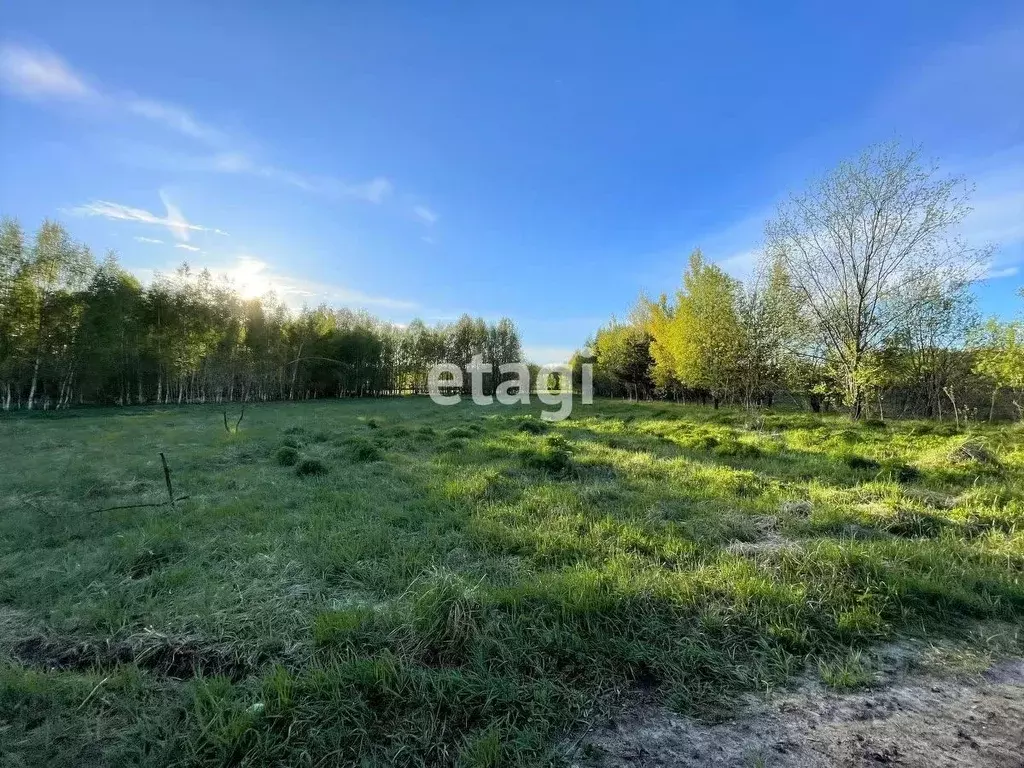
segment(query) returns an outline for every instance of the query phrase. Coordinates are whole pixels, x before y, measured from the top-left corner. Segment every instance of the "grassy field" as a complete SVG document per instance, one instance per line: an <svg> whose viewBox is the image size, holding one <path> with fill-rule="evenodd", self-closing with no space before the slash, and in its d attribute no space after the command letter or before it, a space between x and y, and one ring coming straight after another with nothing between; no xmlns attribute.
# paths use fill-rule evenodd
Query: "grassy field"
<svg viewBox="0 0 1024 768"><path fill-rule="evenodd" d="M776 687L810 669L833 687L856 686L871 680L871 646L904 635L967 636L979 620L1020 621L1024 609L1024 429L980 426L958 434L950 425L919 422L853 425L840 418L781 412L762 416L661 404L596 403L551 426L525 408L439 407L424 399L259 405L249 408L237 434L227 434L217 408L129 409L9 416L0 419L0 759L11 765L492 765L558 763L577 730L615 690L654 689L673 710L711 718L726 715L739 693ZM171 469L178 505L108 509L166 499L160 451Z"/></svg>

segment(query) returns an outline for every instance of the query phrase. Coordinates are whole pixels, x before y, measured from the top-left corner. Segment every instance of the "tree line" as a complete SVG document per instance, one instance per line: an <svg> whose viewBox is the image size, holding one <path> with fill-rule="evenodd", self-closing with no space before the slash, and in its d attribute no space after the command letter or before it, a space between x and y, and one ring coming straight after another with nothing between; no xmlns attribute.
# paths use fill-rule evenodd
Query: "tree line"
<svg viewBox="0 0 1024 768"><path fill-rule="evenodd" d="M768 405L785 396L815 410L846 409L853 418L901 416L964 419L1024 416L1024 320L981 319L972 288L992 259L993 247L968 243L957 234L969 211L970 188L962 178L941 175L936 166L923 163L917 151L894 143L873 147L789 199L766 225L763 247L753 278L738 281L694 250L676 292L653 300L641 295L626 320L614 319L598 330L572 362L593 361L595 392L609 396L687 400L714 404Z"/></svg>
<svg viewBox="0 0 1024 768"><path fill-rule="evenodd" d="M492 323L465 315L452 323L430 326L417 319L404 326L383 321L366 312L324 306L292 312L272 294L247 300L225 280L184 266L145 285L119 265L114 252L98 261L87 246L75 241L60 223L46 220L30 238L14 218L0 221L0 405L5 409L53 409L85 404L183 403L374 396L426 391L428 367L445 361L465 367L476 353L495 364L521 361L522 349L516 325L506 317ZM484 386L491 392L497 383L487 376Z"/></svg>

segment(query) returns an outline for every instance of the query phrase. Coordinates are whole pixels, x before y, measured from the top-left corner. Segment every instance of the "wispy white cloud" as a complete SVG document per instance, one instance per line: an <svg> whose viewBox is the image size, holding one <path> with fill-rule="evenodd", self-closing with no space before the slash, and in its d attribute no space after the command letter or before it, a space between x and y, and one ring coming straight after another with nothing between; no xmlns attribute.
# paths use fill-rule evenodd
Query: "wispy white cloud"
<svg viewBox="0 0 1024 768"><path fill-rule="evenodd" d="M165 242L160 239L152 238L141 236L135 236L133 239L138 242L143 243L158 244L162 244Z"/></svg>
<svg viewBox="0 0 1024 768"><path fill-rule="evenodd" d="M76 73L59 57L49 51L29 49L15 44L5 44L0 47L0 80L5 91L14 95L32 99L93 100L100 95Z"/></svg>
<svg viewBox="0 0 1024 768"><path fill-rule="evenodd" d="M166 208L166 216L159 216L146 210L108 201L97 200L71 209L67 213L82 216L97 216L113 220L129 221L166 227L174 238L184 242L188 242L190 232L209 232L226 236L227 233L222 230L191 223L185 218L180 209L171 202L165 193L161 191L160 196Z"/></svg>
<svg viewBox="0 0 1024 768"><path fill-rule="evenodd" d="M120 93L90 85L85 78L57 55L45 50L6 43L0 45L0 83L5 91L15 96L37 100L91 101L114 113L132 115L221 151L210 157L175 157L169 164L177 170L183 169L254 175L335 199L354 199L376 204L384 202L393 192L393 184L388 178L378 177L359 182L347 181L330 176L310 176L256 161L244 153L228 149L233 142L226 132L201 120L184 107L159 100ZM427 215L433 216L431 211L424 209Z"/></svg>
<svg viewBox="0 0 1024 768"><path fill-rule="evenodd" d="M373 203L381 203L393 190L393 185L389 180L383 177L379 177L366 182L358 184L346 186L346 193Z"/></svg>
<svg viewBox="0 0 1024 768"><path fill-rule="evenodd" d="M1016 276L1020 270L1018 266L1006 266L1008 267L996 268L991 268L984 273L982 277L983 280L987 280L1004 278Z"/></svg>
<svg viewBox="0 0 1024 768"><path fill-rule="evenodd" d="M193 252L199 252L201 249L198 247L194 246L184 243L178 243L173 247L186 250Z"/></svg>
<svg viewBox="0 0 1024 768"><path fill-rule="evenodd" d="M270 165L258 163L244 153L234 152L225 152L206 158L192 158L189 165L200 169L232 174L248 174L274 180L310 192L337 199L342 198L353 198L376 204L382 203L393 191L393 184L387 178L378 177L365 182L352 183L328 176L309 176Z"/></svg>
<svg viewBox="0 0 1024 768"><path fill-rule="evenodd" d="M430 226L436 223L438 219L438 215L432 210L426 206L418 205L413 208L413 214L422 222L429 226Z"/></svg>
<svg viewBox="0 0 1024 768"><path fill-rule="evenodd" d="M219 144L226 141L226 137L221 131L198 120L186 110L175 105L146 99L132 99L127 101L126 106L129 112L155 122L188 137L212 144Z"/></svg>
<svg viewBox="0 0 1024 768"><path fill-rule="evenodd" d="M214 144L222 143L226 139L220 131L202 123L181 107L153 100L120 95L88 84L87 79L56 54L43 49L29 48L11 43L0 44L0 78L5 90L13 95L40 101L48 99L71 101L87 101L117 112L125 112L143 118L191 138Z"/></svg>

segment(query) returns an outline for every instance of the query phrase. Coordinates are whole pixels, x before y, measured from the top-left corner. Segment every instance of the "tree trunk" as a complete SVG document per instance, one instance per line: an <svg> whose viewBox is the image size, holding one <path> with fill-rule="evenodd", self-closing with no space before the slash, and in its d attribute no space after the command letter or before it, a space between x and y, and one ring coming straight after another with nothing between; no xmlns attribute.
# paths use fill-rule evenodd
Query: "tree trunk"
<svg viewBox="0 0 1024 768"><path fill-rule="evenodd" d="M33 374L27 404L27 409L32 411L37 388L38 374L41 358L41 351L37 351L33 370Z"/></svg>
<svg viewBox="0 0 1024 768"><path fill-rule="evenodd" d="M289 394L289 400L294 400L298 365L301 357L303 342L300 342L297 353L293 369Z"/></svg>
<svg viewBox="0 0 1024 768"><path fill-rule="evenodd" d="M858 421L862 418L863 412L863 392L858 388L854 389L854 393L850 408L850 416L853 421Z"/></svg>

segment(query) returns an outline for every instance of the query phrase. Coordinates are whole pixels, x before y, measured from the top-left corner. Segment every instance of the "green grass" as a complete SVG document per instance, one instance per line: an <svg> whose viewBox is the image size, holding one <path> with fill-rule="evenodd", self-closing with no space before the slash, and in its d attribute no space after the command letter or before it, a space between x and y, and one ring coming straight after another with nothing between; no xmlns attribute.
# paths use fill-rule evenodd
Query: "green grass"
<svg viewBox="0 0 1024 768"><path fill-rule="evenodd" d="M774 687L813 668L829 686L852 687L870 682L870 647L905 635L969 637L978 620L1020 621L1024 608L1024 437L1021 427L972 427L968 434L920 422L855 425L838 418L783 412L758 416L661 404L596 403L558 425L539 422L539 409L435 405L425 398L259 405L249 409L239 434L226 434L217 408L130 409L5 416L0 423L0 751L11 764L499 765L559 763L559 746L606 694L625 686L654 690L672 709L704 717L722 716L742 692ZM159 452L171 466L177 505L115 509L167 499Z"/></svg>

